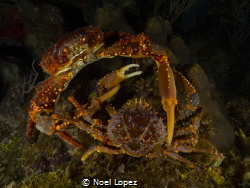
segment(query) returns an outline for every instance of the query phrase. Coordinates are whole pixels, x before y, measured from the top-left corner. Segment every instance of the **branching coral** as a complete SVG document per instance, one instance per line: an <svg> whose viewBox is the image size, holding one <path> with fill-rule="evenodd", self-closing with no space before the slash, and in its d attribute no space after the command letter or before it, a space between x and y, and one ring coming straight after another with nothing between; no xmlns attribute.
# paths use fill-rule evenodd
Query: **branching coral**
<svg viewBox="0 0 250 188"><path fill-rule="evenodd" d="M170 22L171 24L175 22L183 12L189 9L196 1L197 0L172 0L168 1L164 0L155 0L154 3L153 16L161 15L163 18L167 18ZM168 12L168 14L164 14L167 12Z"/></svg>
<svg viewBox="0 0 250 188"><path fill-rule="evenodd" d="M31 93L34 89L36 87L35 84L38 76L38 72L35 70L34 65L35 59L32 63L32 67L33 71L31 71L29 78L29 79L27 82L24 76L24 80L22 84L21 84L18 82L19 87L22 88L18 91L18 95L19 94L22 101L23 103L24 101L24 95L27 94Z"/></svg>
<svg viewBox="0 0 250 188"><path fill-rule="evenodd" d="M243 2L242 4L238 4L236 7L233 15L237 22L237 24L235 24L233 32L230 37L230 39L231 45L234 50L237 50L244 42L250 35L250 26L249 28L250 22L250 18L249 20L250 12L250 5L246 5L246 7Z"/></svg>

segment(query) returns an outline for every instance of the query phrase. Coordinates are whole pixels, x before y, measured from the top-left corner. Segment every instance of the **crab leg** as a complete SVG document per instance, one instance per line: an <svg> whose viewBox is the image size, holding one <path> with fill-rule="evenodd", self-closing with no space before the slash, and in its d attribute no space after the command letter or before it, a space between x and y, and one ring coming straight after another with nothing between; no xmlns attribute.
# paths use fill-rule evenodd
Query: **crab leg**
<svg viewBox="0 0 250 188"><path fill-rule="evenodd" d="M194 112L199 104L199 98L198 94L195 89L189 81L180 73L176 71L174 71L174 76L176 83L186 94L186 100L187 104L182 105L182 107L178 109L176 114L177 120L180 119L182 119L189 116L190 115Z"/></svg>
<svg viewBox="0 0 250 188"><path fill-rule="evenodd" d="M63 117L56 114L53 114L52 117L53 119L60 120L64 121L65 126L66 125L71 123L76 125L76 126L82 130L86 131L87 132L93 137L101 141L106 144L110 145L114 145L112 141L109 139L107 137L106 133L105 133L100 130L94 127L100 127L102 126L102 122L96 119L93 119L93 121L91 125L90 126L86 124L83 122L79 121L75 121L75 120ZM75 147L78 149L80 149L84 146L80 145L80 147ZM66 141L70 141L71 144L71 138L69 135L69 140ZM61 136L61 133L57 132L59 133L59 136ZM80 106L80 104L76 105L79 106ZM65 139L64 135L63 138ZM91 154L90 152L89 156Z"/></svg>
<svg viewBox="0 0 250 188"><path fill-rule="evenodd" d="M177 153L175 152L170 152L165 150L164 153L164 155L169 157L175 160L181 161L182 162L186 164L191 167L194 167L194 163L183 157ZM156 153L149 153L147 156L147 157L152 158L156 158L158 157Z"/></svg>
<svg viewBox="0 0 250 188"><path fill-rule="evenodd" d="M126 79L139 75L143 72L141 71L137 71L129 74L125 74L126 71L133 67L139 67L139 65L137 64L130 64L112 72L106 76L97 83L98 87L99 97L91 100L88 105L88 108L86 109L78 105L77 101L72 97L69 97L69 99L74 106L80 111L79 115L84 117L87 122L92 123L92 119L91 116L99 109L102 104L113 96L120 88L120 83ZM108 113L112 114L111 110L114 109L109 105L106 106Z"/></svg>
<svg viewBox="0 0 250 188"><path fill-rule="evenodd" d="M170 146L172 140L174 127L175 117L174 110L175 112L175 105L177 104L176 95L176 89L173 72L169 64L170 63L168 59L167 55L163 47L153 43L147 36L142 33L142 34L126 38L115 43L111 47L102 50L96 54L98 56L111 58L117 56L133 57L135 58L152 57L157 64L159 70L158 73L158 82L161 98L162 96L162 103L163 107L167 114L167 118L168 134L167 142Z"/></svg>
<svg viewBox="0 0 250 188"><path fill-rule="evenodd" d="M96 146L92 147L89 149L88 150L81 158L81 161L85 161L89 156L95 152L99 152L109 154L114 154L116 155L123 154L123 151L121 150L113 149L103 146Z"/></svg>
<svg viewBox="0 0 250 188"><path fill-rule="evenodd" d="M180 127L176 129L175 130L174 136L179 136L183 135L194 134L192 133L196 134L200 126L200 122L203 115L203 110L204 109L200 108L196 110L197 114L197 115L194 116L196 117L192 117L191 122L191 124L187 126L183 127Z"/></svg>
<svg viewBox="0 0 250 188"><path fill-rule="evenodd" d="M75 147L79 150L83 148L83 145L79 142L71 137L68 133L64 131L59 131L61 132L56 132L57 136L58 136L62 139L64 140L71 145Z"/></svg>
<svg viewBox="0 0 250 188"><path fill-rule="evenodd" d="M113 88L126 79L130 78L134 76L139 75L143 72L141 71L137 71L129 74L125 74L126 71L133 67L139 67L139 65L137 64L130 64L128 65L123 67L119 69L112 72L99 81L97 85L98 85L99 96Z"/></svg>
<svg viewBox="0 0 250 188"><path fill-rule="evenodd" d="M40 125L39 128L41 132L48 134L52 134L54 133L78 149L81 149L83 146L64 131L59 131L70 123L76 124L79 128L88 132L98 139L104 142L105 136L100 130L93 128L102 126L102 122L96 119L93 119L92 116L100 107L102 103L103 103L110 98L121 88L119 83L126 79L130 78L137 75L141 74L141 71L134 72L129 74L124 73L132 67L137 67L140 65L134 64L130 64L110 73L101 80L98 85L107 92L103 95L103 90L100 90L101 96L95 99L91 100L87 109L86 108L87 105L82 106L77 102L73 96L71 96L67 99L75 106L78 111L77 115L74 116L75 120L78 116L82 116L85 120L91 124L91 127L83 123L84 122L79 123L59 116L55 114L52 115L52 117L42 116L39 118L37 118L37 125ZM65 122L56 126L58 120L62 120Z"/></svg>
<svg viewBox="0 0 250 188"><path fill-rule="evenodd" d="M177 104L176 93L176 88L173 73L171 68L167 62L168 61L167 58L163 58L161 62L159 62L158 79L158 81L159 89L162 100L163 109L166 111L167 115L167 122L168 130L167 141L168 145L170 145L172 141L174 129L175 117L175 105Z"/></svg>
<svg viewBox="0 0 250 188"><path fill-rule="evenodd" d="M72 78L73 74L69 71L68 72L64 74L57 77L52 76L45 81L41 83L37 89L36 90L36 94L31 101L29 109L28 123L27 128L26 136L30 139L32 135L32 131L35 123L36 123L37 128L42 127L38 124L47 120L47 124L49 119L49 114L53 112L54 110L55 105L60 95L60 92L64 90L67 86L68 84L68 80ZM43 115L39 114L43 113ZM44 125L43 122L42 125ZM40 117L40 122L39 120ZM42 117L42 122L41 120Z"/></svg>
<svg viewBox="0 0 250 188"><path fill-rule="evenodd" d="M81 116L88 122L92 124L93 122L92 116L101 106L104 102L110 98L120 89L120 85L118 85L115 87L107 93L103 95L102 96L91 100L90 102L85 105L81 106L73 96L70 96L68 99L76 108L78 110L74 118ZM85 106L87 106L87 104L89 105L87 109L85 109Z"/></svg>
<svg viewBox="0 0 250 188"><path fill-rule="evenodd" d="M87 132L93 137L101 141L106 144L113 146L115 146L113 142L109 139L107 138L106 134L99 130L94 127L100 127L100 125L101 121L95 120L93 119L91 126L84 124L86 123L80 122L74 121L74 120L59 116L60 115L53 114L52 117L53 119L62 120L67 124L71 123L76 125L79 128ZM95 146L90 148L89 148L87 152L81 157L81 161L85 161L89 156L95 152L100 152L110 154L123 154L123 151L121 150L113 149L103 146ZM75 107L79 107L81 108L81 105L72 97L73 98ZM83 148L82 147L82 146L78 148L79 149ZM78 109L79 110L81 111L81 109Z"/></svg>

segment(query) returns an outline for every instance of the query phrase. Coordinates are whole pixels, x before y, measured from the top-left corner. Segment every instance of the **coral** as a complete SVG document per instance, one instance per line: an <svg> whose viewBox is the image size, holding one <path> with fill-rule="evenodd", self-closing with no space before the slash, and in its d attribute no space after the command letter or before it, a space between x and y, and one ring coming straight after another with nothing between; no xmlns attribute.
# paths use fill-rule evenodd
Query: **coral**
<svg viewBox="0 0 250 188"><path fill-rule="evenodd" d="M230 149L231 149L234 144L234 131L233 127L228 120L227 121L226 115L222 110L218 102L215 101L212 97L211 93L209 89L209 82L207 77L205 73L198 64L196 64L190 69L189 74L189 76L193 82L194 86L199 94L200 100L200 105L204 108L204 112L208 114L208 116L212 118L212 124L214 133L209 139L212 143L216 145L220 150L226 151Z"/></svg>
<svg viewBox="0 0 250 188"><path fill-rule="evenodd" d="M3 130L7 130L5 129L11 128L12 130L11 132L13 133L19 129L24 129L22 128L21 128L26 121L27 116L25 113L26 109L27 111L27 106L23 106L23 104L18 93L20 89L18 85L16 84L12 84L7 90L7 92L5 96L0 105L0 128ZM7 135L9 131L4 131L0 133L1 136L1 133Z"/></svg>
<svg viewBox="0 0 250 188"><path fill-rule="evenodd" d="M156 17L151 18L147 20L145 27L145 33L155 42L161 45L165 46L167 42L168 38L168 36L172 34L172 28L169 21L167 20L162 19L160 16L156 16Z"/></svg>
<svg viewBox="0 0 250 188"><path fill-rule="evenodd" d="M250 23L249 21L250 11L250 4L245 2L244 2L234 5L235 10L234 11L233 16L236 21L236 24L234 24L233 32L231 33L230 38L230 42L233 49L233 50L237 50L247 39L250 35L250 31L249 27Z"/></svg>
<svg viewBox="0 0 250 188"><path fill-rule="evenodd" d="M213 168L212 169L211 167L207 169L207 173L209 177L213 179L216 183L218 185L223 185L225 180L225 179L222 175L221 177L221 173L219 169Z"/></svg>
<svg viewBox="0 0 250 188"><path fill-rule="evenodd" d="M250 89L250 71L245 77L245 79L242 84L242 86L241 86L243 91L248 91L249 93Z"/></svg>
<svg viewBox="0 0 250 188"><path fill-rule="evenodd" d="M20 69L18 65L10 62L2 61L0 59L0 68L1 66L0 73L0 77L1 77L0 81L1 89L0 93L0 97L4 96L7 93L5 93L8 89L8 87L17 82L20 78L19 73Z"/></svg>
<svg viewBox="0 0 250 188"><path fill-rule="evenodd" d="M34 187L46 188L53 187L73 187L73 183L72 180L70 180L67 173L63 171L53 171L55 172L50 172L42 174L39 174L35 173L30 176L26 177L18 187L25 187L29 188Z"/></svg>
<svg viewBox="0 0 250 188"><path fill-rule="evenodd" d="M37 58L41 56L46 48L54 41L62 35L63 31L62 23L63 25L62 15L61 11L56 7L51 5L44 4L38 7L36 5L26 1L20 1L22 2L16 4L22 14L23 18L23 22L26 35L25 36L24 45L25 45L32 49L32 51L34 54L35 58Z"/></svg>
<svg viewBox="0 0 250 188"><path fill-rule="evenodd" d="M35 86L37 80L38 74L34 68L34 62L36 61L33 61L32 65L32 69L34 69L30 72L29 79L30 80L26 80L26 77L24 77L23 83L19 83L18 81L18 85L20 86L20 91L18 91L19 94L22 101L23 102L24 102L25 94L28 94L32 92L36 86L36 84Z"/></svg>
<svg viewBox="0 0 250 188"><path fill-rule="evenodd" d="M117 30L122 31L126 33L134 34L134 33L133 29L129 26L125 19L121 9L117 8L113 5L112 4L108 4L103 7L98 8L95 15L95 25L101 25L99 26L103 29L110 30Z"/></svg>
<svg viewBox="0 0 250 188"><path fill-rule="evenodd" d="M242 129L245 132L249 132L250 130L250 102L248 99L241 97L237 97L237 98L230 100L226 104L228 112L230 122L238 129Z"/></svg>
<svg viewBox="0 0 250 188"><path fill-rule="evenodd" d="M240 129L237 133L236 131L236 136L237 134L238 138L237 140L238 144L236 144L240 150L247 154L249 154L250 152L250 137L247 137L245 133Z"/></svg>
<svg viewBox="0 0 250 188"><path fill-rule="evenodd" d="M197 0L189 0L191 1L183 0L178 1L172 0L170 0L169 11L168 19L169 19L171 23L174 23L179 17L181 13L189 9L196 1Z"/></svg>
<svg viewBox="0 0 250 188"><path fill-rule="evenodd" d="M238 97L228 101L227 104L226 104L230 122L233 124L237 132L236 133L237 137L236 138L236 144L237 148L241 150L243 153L248 154L250 153L250 140L249 136L250 126L250 101L247 99L242 97Z"/></svg>
<svg viewBox="0 0 250 188"><path fill-rule="evenodd" d="M16 1L10 4L0 3L0 16L1 20L0 35L1 43L4 42L4 45L24 45L27 47L31 48L34 56L36 58L40 57L46 48L50 45L51 41L53 41L59 37L62 33L62 15L58 8L52 5L42 4L41 6L37 6L34 4L27 1Z"/></svg>
<svg viewBox="0 0 250 188"><path fill-rule="evenodd" d="M179 37L175 36L171 36L170 42L169 43L169 47L174 53L176 57L179 61L178 62L182 64L187 64L189 63L190 53L189 49L188 48L185 44L183 39Z"/></svg>
<svg viewBox="0 0 250 188"><path fill-rule="evenodd" d="M16 181L22 179L26 180L17 184L24 183L32 187L32 184L39 183L53 183L52 179L55 178L55 183L59 184L62 181L65 183L69 181L66 169L62 165L70 159L69 153L65 151L65 147L56 141L52 141L41 135L39 138L37 143L33 145L22 139L20 135L16 135L10 139L3 139L0 143L0 186L6 185L12 181ZM34 179L40 177L41 181L36 180ZM56 170L63 170L64 172L59 172ZM62 169L58 168L58 167L62 166ZM63 179L58 181L61 177ZM43 187L41 184L39 187ZM51 178L49 177L51 174Z"/></svg>

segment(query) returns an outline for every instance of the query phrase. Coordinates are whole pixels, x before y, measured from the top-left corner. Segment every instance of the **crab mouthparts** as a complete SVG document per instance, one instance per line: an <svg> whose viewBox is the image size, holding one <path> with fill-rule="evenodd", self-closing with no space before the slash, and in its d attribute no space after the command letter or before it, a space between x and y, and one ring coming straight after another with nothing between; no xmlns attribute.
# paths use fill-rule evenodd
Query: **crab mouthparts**
<svg viewBox="0 0 250 188"><path fill-rule="evenodd" d="M131 142L127 142L129 143L127 144L129 149L131 149L133 151L139 151L141 149L141 145L140 141L129 141Z"/></svg>

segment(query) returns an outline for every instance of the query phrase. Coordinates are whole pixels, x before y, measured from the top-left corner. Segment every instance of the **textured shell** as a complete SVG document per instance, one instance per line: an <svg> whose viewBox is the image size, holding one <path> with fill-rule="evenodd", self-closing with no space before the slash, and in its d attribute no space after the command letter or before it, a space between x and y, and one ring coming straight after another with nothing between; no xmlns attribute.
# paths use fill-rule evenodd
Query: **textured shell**
<svg viewBox="0 0 250 188"><path fill-rule="evenodd" d="M157 114L149 105L149 104L141 100L131 100L123 106L123 109L119 110L118 114L115 114L109 122L108 127L108 137L114 142L116 146L124 150L124 152L132 156L137 157L142 156L148 153L154 149L154 144L158 143L163 144L166 140L167 133L166 128L161 119L157 115Z"/></svg>
<svg viewBox="0 0 250 188"><path fill-rule="evenodd" d="M95 50L98 50L101 45L102 47L104 37L104 33L97 27L87 26L89 27L84 27L71 32L64 35L58 40L56 44L52 45L44 54L41 61L40 66L42 66L43 70L49 74L56 75L69 69L74 68L73 64L79 62L77 61L83 62L90 63L97 60L95 59L91 60L92 57L85 57L90 56L94 54Z"/></svg>

